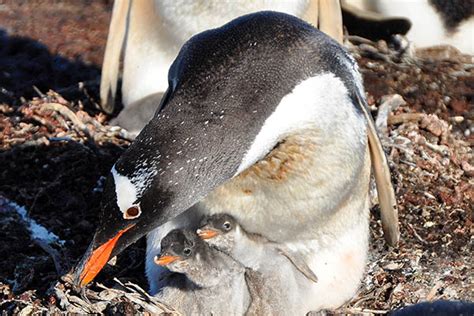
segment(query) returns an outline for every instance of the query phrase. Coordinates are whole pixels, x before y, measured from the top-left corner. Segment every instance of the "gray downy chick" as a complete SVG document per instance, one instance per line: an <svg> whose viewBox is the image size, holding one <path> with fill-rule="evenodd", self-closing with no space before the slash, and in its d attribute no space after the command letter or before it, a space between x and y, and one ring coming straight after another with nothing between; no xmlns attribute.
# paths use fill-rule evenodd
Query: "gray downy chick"
<svg viewBox="0 0 474 316"><path fill-rule="evenodd" d="M161 240L161 254L155 257L156 264L167 267L170 271L178 273L168 277L168 285L159 292L156 297L185 314L240 315L244 314L248 307L250 298L245 279L245 268L226 254L210 247L193 231L183 230L173 230Z"/></svg>
<svg viewBox="0 0 474 316"><path fill-rule="evenodd" d="M309 290L312 283L317 281L317 277L306 264L304 258L286 248L259 235L247 232L233 217L227 214L216 214L204 218L201 227L197 230L198 235L210 245L229 255L247 268L246 279L251 297L251 304L247 314L257 315L286 315L290 313L298 315L304 315L312 309L305 305L302 298Z"/></svg>

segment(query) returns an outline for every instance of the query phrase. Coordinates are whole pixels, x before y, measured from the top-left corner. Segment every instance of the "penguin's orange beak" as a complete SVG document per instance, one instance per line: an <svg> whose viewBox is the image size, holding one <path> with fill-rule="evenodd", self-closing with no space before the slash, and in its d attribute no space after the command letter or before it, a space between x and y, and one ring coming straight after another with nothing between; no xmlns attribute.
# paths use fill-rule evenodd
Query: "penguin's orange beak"
<svg viewBox="0 0 474 316"><path fill-rule="evenodd" d="M216 230L208 229L198 229L196 232L200 238L205 239L209 239L213 238L219 234Z"/></svg>
<svg viewBox="0 0 474 316"><path fill-rule="evenodd" d="M154 258L154 262L159 265L161 266L165 266L171 263L176 261L176 260L180 259L180 257L171 255L160 255L162 256L157 256Z"/></svg>
<svg viewBox="0 0 474 316"><path fill-rule="evenodd" d="M82 287L86 285L93 280L106 264L109 260L112 252L120 237L131 228L136 224L132 224L124 229L120 230L115 236L103 244L93 251L91 255L87 260L84 266L84 268L80 276L80 286Z"/></svg>

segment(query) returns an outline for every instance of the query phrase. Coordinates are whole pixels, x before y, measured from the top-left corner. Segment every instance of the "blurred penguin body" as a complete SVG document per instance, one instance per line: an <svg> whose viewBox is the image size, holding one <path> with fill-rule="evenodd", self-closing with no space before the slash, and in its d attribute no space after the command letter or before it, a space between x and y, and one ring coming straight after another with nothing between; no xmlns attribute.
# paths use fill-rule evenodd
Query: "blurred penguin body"
<svg viewBox="0 0 474 316"><path fill-rule="evenodd" d="M424 0L404 1L382 0L373 1L373 0L358 1L354 0L346 0L342 2L356 6L361 9L374 11L383 16L395 16L407 18L411 21L412 26L407 34L407 38L414 43L417 48L420 48L439 45L452 45L464 53L474 55L474 2L470 0Z"/></svg>
<svg viewBox="0 0 474 316"><path fill-rule="evenodd" d="M104 111L113 112L119 74L120 57L122 49L124 58L121 90L124 110L113 123L122 126L135 136L152 116L149 116L150 108L154 113L159 104L158 98L152 107L145 97L153 94L164 93L168 86L167 72L182 45L193 35L202 31L220 26L236 17L253 12L265 10L279 11L303 18L324 31L342 42L342 19L340 11L339 0L282 0L257 1L241 0L174 1L170 0L126 0L115 2L102 71L101 92L101 101ZM318 13L322 15L318 20Z"/></svg>

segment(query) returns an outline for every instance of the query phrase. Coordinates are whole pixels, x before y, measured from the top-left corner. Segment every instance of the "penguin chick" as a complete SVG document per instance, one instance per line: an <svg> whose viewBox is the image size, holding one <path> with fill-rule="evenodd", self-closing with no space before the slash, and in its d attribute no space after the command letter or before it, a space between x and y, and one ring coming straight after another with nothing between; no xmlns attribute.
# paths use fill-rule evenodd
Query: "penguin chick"
<svg viewBox="0 0 474 316"><path fill-rule="evenodd" d="M245 268L229 256L210 247L192 231L182 230L173 230L161 240L161 254L155 257L155 263L161 266L166 266L170 271L182 274L183 277L176 276L171 279L167 287L164 288L155 296L186 314L243 315L249 306L249 295L245 277Z"/></svg>
<svg viewBox="0 0 474 316"><path fill-rule="evenodd" d="M249 233L231 216L227 214L217 214L203 218L201 227L197 231L198 235L210 245L227 254L246 267L258 273L247 273L246 277L251 296L251 302L248 312L250 314L258 314L285 315L292 313L299 315L305 315L311 308L305 305L304 294L310 293L309 288L313 282L317 282L317 278L307 265L302 257L286 248L268 240L260 235Z"/></svg>

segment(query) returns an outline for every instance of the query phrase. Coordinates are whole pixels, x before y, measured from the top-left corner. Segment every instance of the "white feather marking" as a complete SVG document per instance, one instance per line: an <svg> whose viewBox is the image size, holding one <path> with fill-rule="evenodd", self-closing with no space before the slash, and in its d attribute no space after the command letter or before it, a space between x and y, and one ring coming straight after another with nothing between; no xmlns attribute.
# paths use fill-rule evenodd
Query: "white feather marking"
<svg viewBox="0 0 474 316"><path fill-rule="evenodd" d="M113 177L115 186L117 202L119 208L125 219L125 213L130 206L134 204L137 199L137 188L128 177L119 174L114 165L111 170Z"/></svg>
<svg viewBox="0 0 474 316"><path fill-rule="evenodd" d="M346 105L351 105L346 88L341 80L331 73L326 73L305 80L296 86L291 93L283 97L276 109L268 118L243 159L237 171L236 175L243 171L265 156L276 144L287 136L295 132L310 128L315 128L323 133L332 130L332 125L336 119L345 120L348 126L360 126L360 133L354 133L353 129L345 129L351 135L339 135L343 139L353 139L358 137L360 142L364 143L365 134L363 130L366 124L360 124L363 119L355 115L351 115L354 111L354 107Z"/></svg>

